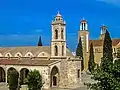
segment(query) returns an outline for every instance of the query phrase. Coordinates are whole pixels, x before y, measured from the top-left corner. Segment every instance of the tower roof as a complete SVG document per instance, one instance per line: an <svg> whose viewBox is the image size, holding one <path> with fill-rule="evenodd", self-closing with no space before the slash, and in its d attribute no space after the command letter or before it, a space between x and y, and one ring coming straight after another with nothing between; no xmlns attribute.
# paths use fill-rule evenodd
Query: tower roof
<svg viewBox="0 0 120 90"><path fill-rule="evenodd" d="M56 16L61 17L62 16L58 10L58 12Z"/></svg>
<svg viewBox="0 0 120 90"><path fill-rule="evenodd" d="M81 19L81 24L83 22L87 22L87 20L85 20L84 16L82 20Z"/></svg>
<svg viewBox="0 0 120 90"><path fill-rule="evenodd" d="M108 27L104 24L100 27L102 28L106 28Z"/></svg>
<svg viewBox="0 0 120 90"><path fill-rule="evenodd" d="M52 24L61 24L65 25L66 24L64 20L63 19L63 18L59 11L58 12L56 16L55 15L53 22L52 20Z"/></svg>

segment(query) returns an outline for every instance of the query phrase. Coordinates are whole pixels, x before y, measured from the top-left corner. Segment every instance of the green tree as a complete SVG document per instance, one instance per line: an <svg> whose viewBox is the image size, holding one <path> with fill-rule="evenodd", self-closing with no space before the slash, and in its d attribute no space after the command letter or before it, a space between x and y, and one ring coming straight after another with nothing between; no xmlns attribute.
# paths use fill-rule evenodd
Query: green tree
<svg viewBox="0 0 120 90"><path fill-rule="evenodd" d="M7 74L9 88L11 90L17 90L18 84L19 73L15 70L10 70L12 71L8 72L8 76Z"/></svg>
<svg viewBox="0 0 120 90"><path fill-rule="evenodd" d="M103 57L101 61L101 65L100 66L96 66L98 67L94 70L92 79L93 79L98 82L94 83L95 84L88 84L89 88L93 90L120 90L120 84L118 83L119 81L120 80L116 78L120 78L120 77L119 77L115 75L120 73L119 72L118 67L116 67L116 63L113 64L112 48L112 41L111 39L108 31L106 31L104 40L103 51Z"/></svg>
<svg viewBox="0 0 120 90"><path fill-rule="evenodd" d="M42 43L41 36L39 37L38 46L42 46Z"/></svg>
<svg viewBox="0 0 120 90"><path fill-rule="evenodd" d="M101 68L105 71L109 71L109 67L110 69L112 64L113 64L113 60L112 49L112 41L110 37L110 35L108 31L106 31L104 40L103 49L103 58L101 60Z"/></svg>
<svg viewBox="0 0 120 90"><path fill-rule="evenodd" d="M76 56L79 56L81 60L82 57L81 66L81 71L85 70L84 69L84 60L83 55L83 51L81 39L80 37L77 47L76 52Z"/></svg>
<svg viewBox="0 0 120 90"><path fill-rule="evenodd" d="M92 73L94 70L95 66L94 57L93 44L91 42L90 47L89 53L90 52L88 64L88 70Z"/></svg>
<svg viewBox="0 0 120 90"><path fill-rule="evenodd" d="M29 90L41 90L41 89L43 85L42 81L42 77L39 72L38 70L33 70L35 71L30 71L27 76L27 82Z"/></svg>

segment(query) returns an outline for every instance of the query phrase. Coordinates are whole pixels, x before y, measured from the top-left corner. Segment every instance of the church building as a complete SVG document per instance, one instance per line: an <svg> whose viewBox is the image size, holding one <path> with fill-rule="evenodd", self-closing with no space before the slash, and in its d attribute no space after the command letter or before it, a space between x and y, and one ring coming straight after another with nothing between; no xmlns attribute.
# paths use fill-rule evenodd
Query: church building
<svg viewBox="0 0 120 90"><path fill-rule="evenodd" d="M81 81L81 68L80 70L81 64L81 60L77 57L74 56L71 51L67 48L66 47L66 23L63 18L61 14L58 11L58 14L57 14L52 22L51 27L52 36L51 37L51 45L49 46L34 46L16 47L0 47L0 82L3 82L7 84L7 73L11 70L16 70L19 74L19 79L23 85L29 71L35 69L39 71L42 76L43 84L44 82L43 88L45 89L54 88L52 87L63 88L74 88L80 85ZM86 41L84 41L88 44L85 45L89 46L87 41L89 33L86 31L87 25L84 31L83 29L83 33L86 37Z"/></svg>
<svg viewBox="0 0 120 90"><path fill-rule="evenodd" d="M94 59L96 64L100 64L101 63L101 59L103 54L103 46L105 34L107 29L108 29L107 26L104 25L100 27L102 28L100 28L101 32L99 38L96 40L91 40L89 37L90 32L89 31L88 24L87 20L83 19L82 21L81 19L80 26L80 30L78 32L78 42L80 37L81 38L83 50L84 64L84 71L87 71L88 69L89 52L91 42L93 44L94 54ZM118 39L112 39L112 42L113 54L114 60L117 56L117 51L119 47L120 49L120 38Z"/></svg>

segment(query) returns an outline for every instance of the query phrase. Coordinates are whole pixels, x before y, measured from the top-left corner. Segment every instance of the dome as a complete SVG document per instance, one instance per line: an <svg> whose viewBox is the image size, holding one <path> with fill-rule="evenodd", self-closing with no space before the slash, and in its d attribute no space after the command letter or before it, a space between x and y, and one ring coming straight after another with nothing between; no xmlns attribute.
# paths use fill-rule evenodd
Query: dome
<svg viewBox="0 0 120 90"><path fill-rule="evenodd" d="M58 10L57 16L60 17L62 16L59 12Z"/></svg>
<svg viewBox="0 0 120 90"><path fill-rule="evenodd" d="M86 22L88 21L83 18L81 21L81 23Z"/></svg>

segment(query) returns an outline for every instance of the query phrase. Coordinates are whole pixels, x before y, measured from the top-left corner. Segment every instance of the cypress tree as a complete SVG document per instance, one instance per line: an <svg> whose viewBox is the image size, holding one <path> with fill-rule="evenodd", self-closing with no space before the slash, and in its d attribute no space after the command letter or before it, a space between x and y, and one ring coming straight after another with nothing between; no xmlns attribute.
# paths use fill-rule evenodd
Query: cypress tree
<svg viewBox="0 0 120 90"><path fill-rule="evenodd" d="M83 52L81 39L80 37L77 47L76 52L76 56L79 56L81 60L82 57L81 66L81 71L85 70L84 69L84 61L82 60L84 60L83 56Z"/></svg>
<svg viewBox="0 0 120 90"><path fill-rule="evenodd" d="M89 53L90 51L89 58L88 65L88 69L92 74L92 70L93 71L95 67L94 56L93 48L93 44L91 42L90 47Z"/></svg>
<svg viewBox="0 0 120 90"><path fill-rule="evenodd" d="M119 77L117 77L113 74L117 74L118 72L117 68L116 67L114 68L115 65L113 63L112 46L112 41L111 39L108 31L106 31L104 40L103 51L103 56L101 61L101 65L96 68L92 74L93 76L92 78L97 81L97 83L91 84L88 85L90 89L95 90L119 90L119 84L120 86L119 81L117 78Z"/></svg>
<svg viewBox="0 0 120 90"><path fill-rule="evenodd" d="M112 65L113 61L112 48L112 40L111 39L108 31L106 31L104 40L103 49L103 57L101 61L101 67L104 71L108 71L109 69L108 68Z"/></svg>
<svg viewBox="0 0 120 90"><path fill-rule="evenodd" d="M41 36L39 37L38 46L42 46L42 43Z"/></svg>

